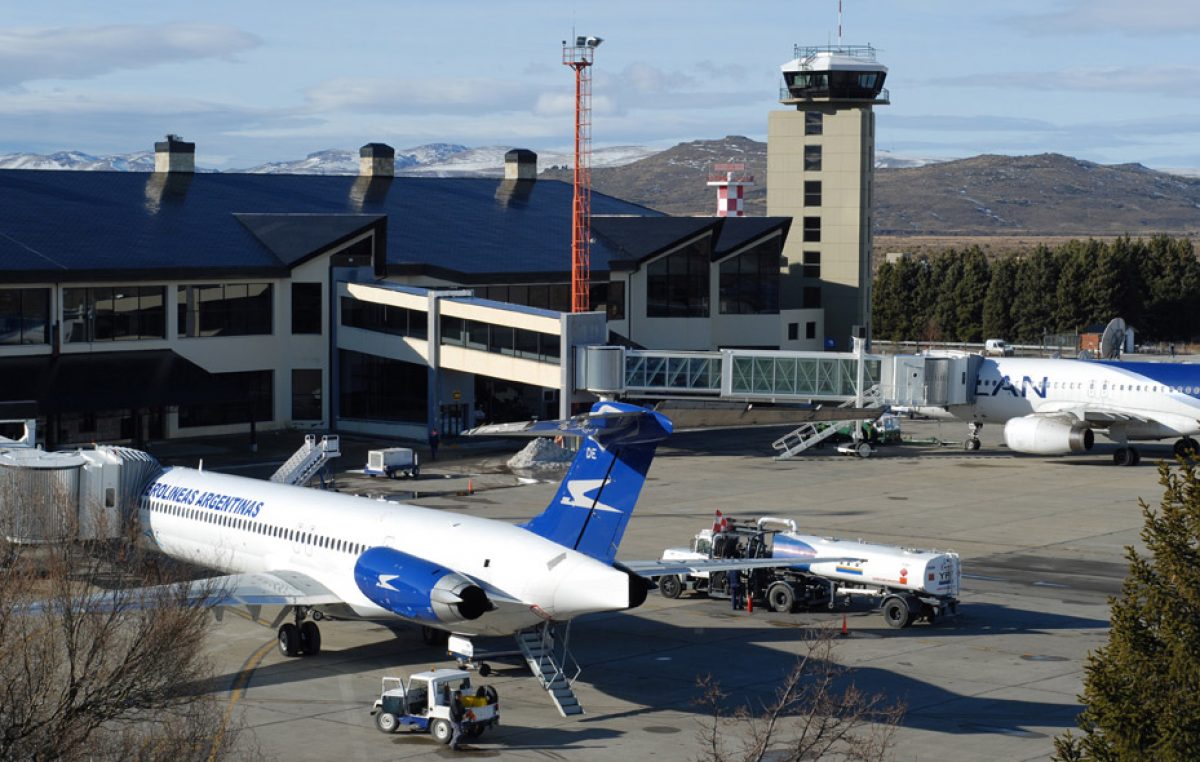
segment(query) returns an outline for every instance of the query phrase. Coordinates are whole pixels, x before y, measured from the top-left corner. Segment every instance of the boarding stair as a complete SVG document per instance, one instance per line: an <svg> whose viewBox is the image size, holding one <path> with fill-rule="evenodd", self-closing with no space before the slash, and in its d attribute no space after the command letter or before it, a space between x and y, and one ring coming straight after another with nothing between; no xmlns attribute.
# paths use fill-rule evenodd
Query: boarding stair
<svg viewBox="0 0 1200 762"><path fill-rule="evenodd" d="M573 683L582 669L571 655L568 648L570 623L557 627L548 622L540 626L520 631L516 635L517 643L533 674L551 697L563 718L584 713L573 690Z"/></svg>
<svg viewBox="0 0 1200 762"><path fill-rule="evenodd" d="M772 443L772 447L780 454L775 455L775 460L787 459L799 454L834 435L840 426L838 421L824 421L805 423ZM861 407L875 407L882 404L882 396L878 385L873 385L863 395ZM854 399L842 403L838 408L847 408L860 407Z"/></svg>
<svg viewBox="0 0 1200 762"><path fill-rule="evenodd" d="M315 435L307 434L303 445L269 478L273 482L302 486L319 473L329 460L341 456L339 436L335 435L323 435L318 443Z"/></svg>

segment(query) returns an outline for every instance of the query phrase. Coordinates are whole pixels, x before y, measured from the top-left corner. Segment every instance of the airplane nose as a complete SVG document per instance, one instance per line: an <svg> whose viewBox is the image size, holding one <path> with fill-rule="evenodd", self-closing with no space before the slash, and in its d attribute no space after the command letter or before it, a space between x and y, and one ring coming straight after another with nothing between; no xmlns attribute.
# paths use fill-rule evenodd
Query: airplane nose
<svg viewBox="0 0 1200 762"><path fill-rule="evenodd" d="M554 611L550 613L557 618L565 618L585 613L626 609L631 607L629 578L626 573L588 558L581 558L579 563L565 572L553 596Z"/></svg>

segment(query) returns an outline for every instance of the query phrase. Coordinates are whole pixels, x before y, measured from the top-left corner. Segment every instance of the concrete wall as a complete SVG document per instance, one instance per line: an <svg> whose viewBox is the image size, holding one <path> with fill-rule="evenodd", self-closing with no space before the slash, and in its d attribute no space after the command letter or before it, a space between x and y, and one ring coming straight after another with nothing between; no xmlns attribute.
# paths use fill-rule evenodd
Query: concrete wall
<svg viewBox="0 0 1200 762"><path fill-rule="evenodd" d="M768 215L791 216L795 220L783 252L787 261L780 307L791 310L803 307L803 287L818 284L801 278L804 250L821 253L822 306L825 312L825 335L834 339L839 349L849 349L851 325L870 325L870 216L874 155L874 114L869 105L836 109L828 104L806 104L804 108L824 113L822 135L805 136L805 110L771 111L768 120ZM822 182L822 198L820 207L805 207L804 182L812 180ZM822 149L821 171L804 171L805 145L819 145ZM821 242L804 242L804 216L821 218Z"/></svg>

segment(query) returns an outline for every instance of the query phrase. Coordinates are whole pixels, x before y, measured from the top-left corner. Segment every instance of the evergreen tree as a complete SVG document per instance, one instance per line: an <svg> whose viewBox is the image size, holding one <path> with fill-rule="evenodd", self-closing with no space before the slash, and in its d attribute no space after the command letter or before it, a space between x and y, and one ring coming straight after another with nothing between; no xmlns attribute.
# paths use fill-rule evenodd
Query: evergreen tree
<svg viewBox="0 0 1200 762"><path fill-rule="evenodd" d="M901 290L899 264L884 262L879 267L875 275L872 288L872 322L874 338L887 341L904 341L907 319L903 294Z"/></svg>
<svg viewBox="0 0 1200 762"><path fill-rule="evenodd" d="M958 314L957 294L956 287L962 276L962 265L961 256L954 248L934 256L930 263L931 269L930 277L933 298L929 306L931 323L936 326L938 336L936 340L947 341L961 341L957 334Z"/></svg>
<svg viewBox="0 0 1200 762"><path fill-rule="evenodd" d="M1001 338L1008 339L1014 337L1010 309L1015 295L1016 275L1018 263L1014 256L1004 256L991 263L988 287L984 300L982 315L983 331L985 338Z"/></svg>
<svg viewBox="0 0 1200 762"><path fill-rule="evenodd" d="M1056 323L1051 309L1057 292L1058 266L1056 259L1047 247L1039 245L1032 254L1021 260L1016 279L1016 290L1010 314L1013 322L1014 334L1013 340L1025 343L1041 342L1045 332L1055 327Z"/></svg>
<svg viewBox="0 0 1200 762"><path fill-rule="evenodd" d="M954 300L956 311L956 333L958 341L971 342L979 342L983 340L983 308L991 275L987 257L978 246L972 246L960 255L960 275L954 289Z"/></svg>
<svg viewBox="0 0 1200 762"><path fill-rule="evenodd" d="M1057 250L1056 254L1060 263L1060 272L1057 284L1053 310L1055 332L1076 332L1087 326L1092 320L1090 313L1091 300L1087 291L1091 286L1092 273L1097 267L1099 245L1092 241L1085 243L1072 241Z"/></svg>
<svg viewBox="0 0 1200 762"><path fill-rule="evenodd" d="M1068 733L1054 741L1058 760L1161 760L1167 762L1194 760L1200 745L1200 614L1200 479L1195 462L1180 465L1161 463L1158 469L1165 493L1158 511L1141 502L1145 523L1141 535L1149 554L1143 555L1131 547L1125 549L1130 568L1119 598L1112 600L1112 615L1108 644L1089 655L1081 701L1086 707L1077 720L1081 736Z"/></svg>

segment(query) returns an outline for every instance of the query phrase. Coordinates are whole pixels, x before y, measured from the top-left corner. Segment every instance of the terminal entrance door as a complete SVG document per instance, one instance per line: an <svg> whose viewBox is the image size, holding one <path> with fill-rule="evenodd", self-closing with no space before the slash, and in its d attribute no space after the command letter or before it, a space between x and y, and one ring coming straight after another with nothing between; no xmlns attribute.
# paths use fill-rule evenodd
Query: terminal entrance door
<svg viewBox="0 0 1200 762"><path fill-rule="evenodd" d="M453 403L440 405L440 430L443 436L452 436L460 434L467 427L467 407L465 403Z"/></svg>

